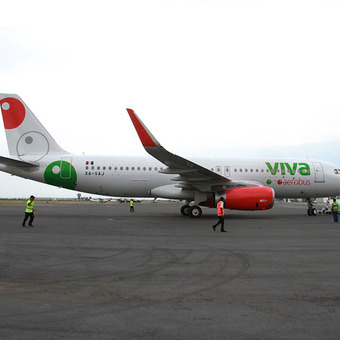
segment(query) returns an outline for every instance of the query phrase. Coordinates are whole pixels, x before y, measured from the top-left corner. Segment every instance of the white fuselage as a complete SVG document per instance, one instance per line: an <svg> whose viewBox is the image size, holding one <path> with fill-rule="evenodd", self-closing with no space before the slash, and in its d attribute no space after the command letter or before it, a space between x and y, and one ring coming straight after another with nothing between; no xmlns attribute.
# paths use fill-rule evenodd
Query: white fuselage
<svg viewBox="0 0 340 340"><path fill-rule="evenodd" d="M35 170L29 170L1 165L0 170L19 176L62 187L70 188L74 190L104 195L120 197L161 197L152 194L152 189L168 185L177 185L173 180L175 175L158 173L167 166L150 157L88 156L84 155L68 155L64 157L49 155L40 161L40 167ZM330 163L318 160L302 159L278 159L256 158L202 158L191 159L196 163L223 176L232 181L254 181L258 185L268 186L274 188L276 198L303 198L335 196L340 194L340 168ZM63 173L62 178L55 182L46 180L46 168L53 162L59 163L62 158L74 166L76 174L76 180L73 188L63 184L70 180L67 173ZM54 174L58 177L58 166L52 169Z"/></svg>

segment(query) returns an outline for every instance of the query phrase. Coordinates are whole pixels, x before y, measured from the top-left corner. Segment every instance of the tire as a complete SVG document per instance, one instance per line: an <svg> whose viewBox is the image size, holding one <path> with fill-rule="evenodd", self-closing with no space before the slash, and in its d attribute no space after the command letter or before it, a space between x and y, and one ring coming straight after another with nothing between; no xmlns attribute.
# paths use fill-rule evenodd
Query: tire
<svg viewBox="0 0 340 340"><path fill-rule="evenodd" d="M189 210L189 216L193 218L197 218L201 217L202 213L202 209L198 206L192 206Z"/></svg>
<svg viewBox="0 0 340 340"><path fill-rule="evenodd" d="M311 211L312 215L312 216L316 216L317 214L317 210L314 208L313 207Z"/></svg>
<svg viewBox="0 0 340 340"><path fill-rule="evenodd" d="M181 211L180 209L182 215L187 216L189 215L190 206L189 205L185 205L181 207Z"/></svg>

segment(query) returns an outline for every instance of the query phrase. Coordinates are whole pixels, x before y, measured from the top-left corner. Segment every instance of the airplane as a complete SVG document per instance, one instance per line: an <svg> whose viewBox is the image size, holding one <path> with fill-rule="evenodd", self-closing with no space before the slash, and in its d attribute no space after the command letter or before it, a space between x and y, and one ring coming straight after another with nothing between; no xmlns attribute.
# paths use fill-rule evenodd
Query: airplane
<svg viewBox="0 0 340 340"><path fill-rule="evenodd" d="M89 200L92 202L102 203L106 203L112 201L110 198L93 198L91 196Z"/></svg>
<svg viewBox="0 0 340 340"><path fill-rule="evenodd" d="M78 155L68 152L61 148L19 96L15 94L0 94L0 103L10 157L0 156L0 170L21 177L68 189L112 197L161 198L183 200L187 203L181 207L181 214L197 218L202 215L202 207L215 208L220 197L225 197L227 209L254 211L272 209L275 198L307 198L308 215L315 216L317 212L312 198L336 196L340 193L340 168L328 162L310 159L250 158L199 157L191 159L184 158L167 151L151 133L132 109L126 109L145 150L152 156L138 157L105 156L99 155Z"/></svg>

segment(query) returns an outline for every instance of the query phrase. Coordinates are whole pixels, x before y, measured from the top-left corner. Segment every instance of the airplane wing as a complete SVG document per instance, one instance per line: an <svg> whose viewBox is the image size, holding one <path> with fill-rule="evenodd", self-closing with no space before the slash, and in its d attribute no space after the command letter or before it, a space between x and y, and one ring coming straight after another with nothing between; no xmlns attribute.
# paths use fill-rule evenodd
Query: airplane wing
<svg viewBox="0 0 340 340"><path fill-rule="evenodd" d="M32 163L27 162L14 159L10 158L5 158L7 157L0 156L0 164L7 166L11 166L23 168L27 168L38 167L39 165Z"/></svg>
<svg viewBox="0 0 340 340"><path fill-rule="evenodd" d="M132 109L127 109L129 115L145 150L152 156L167 166L168 168L158 171L165 174L175 174L179 175L171 180L180 182L179 187L186 188L190 188L195 187L202 191L211 190L211 186L263 186L263 184L259 182L248 183L247 181L232 181L227 178L208 169L196 163L172 153L163 148L157 140L151 133Z"/></svg>

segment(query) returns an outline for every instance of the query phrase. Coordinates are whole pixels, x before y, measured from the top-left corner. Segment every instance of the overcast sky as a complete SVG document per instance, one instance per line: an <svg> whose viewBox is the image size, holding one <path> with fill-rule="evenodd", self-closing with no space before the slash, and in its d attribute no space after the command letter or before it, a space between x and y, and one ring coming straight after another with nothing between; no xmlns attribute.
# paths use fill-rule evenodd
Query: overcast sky
<svg viewBox="0 0 340 340"><path fill-rule="evenodd" d="M340 83L340 1L315 1L175 0L45 1L1 1L0 39L0 92L18 94L62 147L70 152L92 154L146 155L125 110L128 106L135 111L165 148L184 157L197 156L283 156L300 157L320 158L340 164L328 143L321 153L318 144L328 142L339 143ZM39 184L0 173L0 197L26 196L33 193L37 196L75 196L76 193ZM0 129L0 155L8 156L5 133Z"/></svg>

